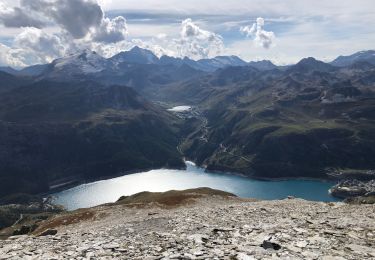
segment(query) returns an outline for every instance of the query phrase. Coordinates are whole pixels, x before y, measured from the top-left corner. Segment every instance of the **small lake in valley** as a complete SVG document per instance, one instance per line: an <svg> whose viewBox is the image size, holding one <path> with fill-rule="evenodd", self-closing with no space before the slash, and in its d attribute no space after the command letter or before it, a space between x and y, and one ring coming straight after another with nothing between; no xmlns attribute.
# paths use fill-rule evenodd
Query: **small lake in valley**
<svg viewBox="0 0 375 260"><path fill-rule="evenodd" d="M263 199L267 200L278 199L283 199L290 195L296 197L314 201L336 201L339 200L329 195L328 190L335 183L315 180L297 180L265 181L253 179L231 174L206 172L192 163L187 161L187 170L176 170L160 169L136 173L114 178L80 185L73 188L52 194L55 198L54 202L64 206L69 210L90 207L110 202L114 202L124 195L131 195L143 191L161 192L174 189L179 190L202 187L208 187L233 193L241 197Z"/></svg>

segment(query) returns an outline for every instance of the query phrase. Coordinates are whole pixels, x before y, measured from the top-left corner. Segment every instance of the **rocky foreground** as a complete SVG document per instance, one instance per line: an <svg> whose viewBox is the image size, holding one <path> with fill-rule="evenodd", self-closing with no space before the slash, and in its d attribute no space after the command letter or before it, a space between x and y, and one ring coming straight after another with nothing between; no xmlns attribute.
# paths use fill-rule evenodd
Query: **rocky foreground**
<svg viewBox="0 0 375 260"><path fill-rule="evenodd" d="M0 241L0 259L328 259L375 259L375 205L353 205L342 203L311 202L292 198L274 201L258 201L238 198L223 192L206 189L199 189L180 192L158 193L142 193L129 197L124 197L116 203L77 211L59 214L47 220L30 236L16 236Z"/></svg>

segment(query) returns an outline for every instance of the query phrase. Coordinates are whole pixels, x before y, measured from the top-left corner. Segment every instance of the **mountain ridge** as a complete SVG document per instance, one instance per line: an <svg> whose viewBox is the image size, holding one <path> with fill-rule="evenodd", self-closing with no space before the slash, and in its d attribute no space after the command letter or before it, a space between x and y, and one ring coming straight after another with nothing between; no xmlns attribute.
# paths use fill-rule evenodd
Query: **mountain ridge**
<svg viewBox="0 0 375 260"><path fill-rule="evenodd" d="M212 72L219 68L223 68L227 66L251 66L261 70L271 70L277 68L281 69L285 66L276 66L270 60L251 61L247 62L234 55L226 56L217 56L213 58L206 58L195 61L187 57L181 58L173 57L164 55L159 58L152 51L136 46L127 51L123 51L118 53L113 56L106 59L112 65L120 63L150 64L163 65L168 65L181 66L182 64L186 64L195 69L208 72ZM50 65L59 61L63 60L68 57L75 57L89 53L96 53L88 50L84 50L75 54L69 55L65 57L56 59L51 64L40 64L27 67L20 70L16 70L11 67L0 67L0 71L7 72L14 75L31 76L38 76ZM357 62L364 61L375 65L375 50L369 50L367 51L361 51L348 56L340 56L331 62L325 63L338 67L347 67ZM298 63L286 66L288 68L299 63L305 59L301 59ZM94 73L95 69L91 71Z"/></svg>
<svg viewBox="0 0 375 260"><path fill-rule="evenodd" d="M223 68L227 66L248 66L249 64L236 56L219 56L212 58L201 59L196 61L188 58L189 57L179 58L164 55L159 58L151 51L147 49L143 49L137 46L127 51L122 51L107 59L109 66L114 66L120 63L139 64L171 65L178 66L185 64L196 69L208 72L212 72L219 68ZM56 59L51 64L43 64L26 67L19 71L16 70L10 67L0 67L0 71L11 72L16 75L25 75L36 76L44 71L42 70L49 66L55 66L68 61L75 62L72 58L92 54L97 54L93 51L85 50L74 54L68 55L68 56ZM98 71L93 68L86 68L88 73L94 73ZM257 62L254 62L249 65L256 65ZM104 58L98 55L98 57ZM269 60L268 63L272 63Z"/></svg>
<svg viewBox="0 0 375 260"><path fill-rule="evenodd" d="M340 56L331 62L329 63L336 66L343 67L351 65L356 62L361 61L365 61L370 63L374 65L375 63L375 50L369 50L365 51L360 51L350 55L346 56Z"/></svg>

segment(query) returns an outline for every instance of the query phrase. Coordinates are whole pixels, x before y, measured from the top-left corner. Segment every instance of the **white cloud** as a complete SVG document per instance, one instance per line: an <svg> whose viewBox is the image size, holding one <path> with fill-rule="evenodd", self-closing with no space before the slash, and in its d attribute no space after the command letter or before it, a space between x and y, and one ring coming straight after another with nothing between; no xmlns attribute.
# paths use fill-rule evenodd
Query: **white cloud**
<svg viewBox="0 0 375 260"><path fill-rule="evenodd" d="M219 5L217 0L191 0L187 1L175 0L166 0L155 2L155 0L141 0L135 1L113 0L99 0L104 3L105 10L117 10L138 11L147 10L150 12L157 12L161 13L190 15L197 14L202 15L206 14L211 15L226 15L237 16L235 15L278 17L283 16L296 16L301 17L321 15L324 16L334 16L346 14L350 15L353 19L360 19L362 14L369 13L374 13L374 0L333 0L327 1L305 0L253 0L249 1L239 0L231 0L221 1Z"/></svg>
<svg viewBox="0 0 375 260"><path fill-rule="evenodd" d="M183 57L187 56L193 59L198 59L216 56L222 52L224 48L224 44L221 36L213 32L202 29L189 18L181 21L180 30L178 36L155 32L150 39L143 39L137 38L109 44L101 43L94 43L89 47L105 57L109 57L121 51L128 50L135 46L138 46L142 48L148 49L154 52L156 56L169 55L167 56Z"/></svg>
<svg viewBox="0 0 375 260"><path fill-rule="evenodd" d="M221 53L224 47L224 45L222 37L216 33L205 30L202 29L189 18L182 21L181 25L180 38L173 41L178 47L178 51L180 56L186 56L197 59L201 58L205 58L215 56Z"/></svg>
<svg viewBox="0 0 375 260"><path fill-rule="evenodd" d="M100 26L96 28L94 28L90 36L94 41L108 43L117 42L121 41L125 39L128 33L128 29L125 17L119 16L113 19L105 18L102 21Z"/></svg>
<svg viewBox="0 0 375 260"><path fill-rule="evenodd" d="M324 1L302 0L253 0L245 3L241 0L227 0L218 4L217 0L165 0L156 2L152 0L125 1L121 0L0 0L0 40L3 44L0 50L1 63L6 61L14 66L37 63L52 59L55 56L68 54L86 48L95 50L107 57L121 51L128 50L136 44L154 51L158 55L167 54L171 56L188 56L195 59L214 56L219 54L238 55L248 60L259 59L272 59L280 64L294 62L306 56L313 56L320 59L326 59L343 54L347 54L364 49L372 49L375 35L375 9L373 0L338 0ZM28 32L33 38L29 40L16 35L24 32L26 26L38 27L47 35ZM258 16L267 17L265 28L260 21L245 27L248 17L256 18ZM52 41L52 48L38 49L34 43L40 41ZM245 26L243 32L251 37L253 41L246 40L237 32L240 25ZM123 12L133 14L126 17L114 18ZM266 48L250 48L248 44L265 47ZM59 41L64 48L56 48ZM272 22L271 30L268 26L268 22ZM193 19L183 20L189 16ZM107 17L108 11L113 11Z"/></svg>
<svg viewBox="0 0 375 260"><path fill-rule="evenodd" d="M104 9L105 9L111 6L113 2L112 0L97 0L98 4Z"/></svg>
<svg viewBox="0 0 375 260"><path fill-rule="evenodd" d="M42 28L52 23L59 26L62 30L68 33L75 39L80 39L90 37L91 40L110 43L124 40L127 34L127 26L125 18L121 16L110 19L106 17L101 7L96 1L92 0L20 0L20 7L8 7L3 4L0 5L0 22L6 27L31 27Z"/></svg>
<svg viewBox="0 0 375 260"><path fill-rule="evenodd" d="M32 16L33 14L29 12L26 12L22 9L18 7L11 8L0 2L0 24L3 24L5 27L16 28L28 26L32 26L38 28L45 26L45 23L41 20L37 19Z"/></svg>
<svg viewBox="0 0 375 260"><path fill-rule="evenodd" d="M41 62L50 62L55 58L65 54L65 46L61 38L55 35L49 34L41 30L36 28L31 28L29 27L24 29L24 31L15 38L14 43L16 48L23 49L30 52L33 52L35 55L40 57L39 60Z"/></svg>
<svg viewBox="0 0 375 260"><path fill-rule="evenodd" d="M84 38L91 28L100 26L103 18L104 18L104 14L100 6L96 2L89 0L32 0L34 1L26 0L21 0L21 7L26 10L30 10L46 17L54 22L70 33L75 39Z"/></svg>
<svg viewBox="0 0 375 260"><path fill-rule="evenodd" d="M10 47L3 45L1 49L1 62L14 66L23 66L38 63L44 63L52 61L54 59L79 50L89 48L97 48L105 53L112 53L111 50L117 50L125 44L115 44L115 43L124 41L128 33L128 29L126 21L124 17L118 16L112 19L106 17L102 9L95 0L20 0L21 6L7 6L2 2L0 2L0 21L6 29L10 27L15 28L20 27L21 32L16 35L13 40L13 45ZM51 27L54 28L54 33L48 33ZM33 19L29 19L28 14L32 14Z"/></svg>
<svg viewBox="0 0 375 260"><path fill-rule="evenodd" d="M240 31L246 35L247 37L251 37L253 38L256 45L267 49L274 46L275 36L274 32L270 31L266 31L262 28L264 28L264 24L265 22L263 18L259 17L256 19L256 23L255 23L251 26L245 26L240 28Z"/></svg>
<svg viewBox="0 0 375 260"><path fill-rule="evenodd" d="M21 67L25 65L15 54L16 54L15 50L5 45L0 43L0 66L4 66Z"/></svg>

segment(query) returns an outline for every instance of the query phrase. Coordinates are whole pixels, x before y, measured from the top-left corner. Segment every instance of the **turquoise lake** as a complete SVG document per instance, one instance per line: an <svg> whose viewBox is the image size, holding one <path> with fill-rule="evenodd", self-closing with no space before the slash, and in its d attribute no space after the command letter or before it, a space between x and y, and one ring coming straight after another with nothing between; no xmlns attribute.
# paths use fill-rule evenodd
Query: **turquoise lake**
<svg viewBox="0 0 375 260"><path fill-rule="evenodd" d="M70 189L53 194L55 203L62 205L69 210L90 207L109 202L114 202L123 195L131 195L143 191L161 192L174 189L178 190L201 187L208 187L222 190L233 193L241 197L263 199L267 200L278 199L283 199L288 196L292 196L308 200L329 202L339 200L329 195L328 190L335 183L313 180L294 180L272 181L265 181L252 179L236 175L223 173L213 173L205 172L204 169L197 167L191 162L187 162L187 170L176 170L160 169L136 173L114 178L80 185Z"/></svg>

